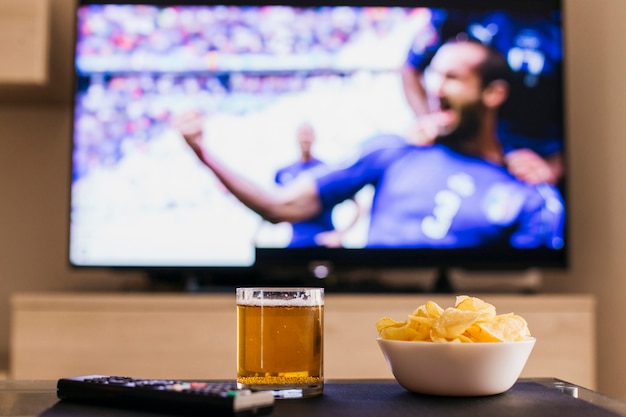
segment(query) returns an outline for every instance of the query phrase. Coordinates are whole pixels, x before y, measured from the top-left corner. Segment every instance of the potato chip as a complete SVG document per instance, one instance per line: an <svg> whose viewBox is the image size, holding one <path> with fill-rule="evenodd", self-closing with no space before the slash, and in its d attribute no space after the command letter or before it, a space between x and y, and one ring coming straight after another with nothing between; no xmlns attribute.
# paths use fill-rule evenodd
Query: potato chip
<svg viewBox="0 0 626 417"><path fill-rule="evenodd" d="M471 341L476 342L499 342L504 341L493 334L494 333L483 326L489 322L478 323L476 323L468 328L465 334L468 336Z"/></svg>
<svg viewBox="0 0 626 417"><path fill-rule="evenodd" d="M444 310L436 303L432 301L427 301L424 305L420 305L419 307L415 309L412 315L415 316L429 318L438 318Z"/></svg>
<svg viewBox="0 0 626 417"><path fill-rule="evenodd" d="M496 315L496 311L495 307L491 304L487 303L480 299L475 297L463 296L457 296L455 306L457 309L474 311L482 313L485 316L480 319L489 320L493 319Z"/></svg>
<svg viewBox="0 0 626 417"><path fill-rule="evenodd" d="M417 331L409 327L406 324L400 327L387 327L382 329L380 333L380 337L384 339L399 340L411 341L415 340L420 337Z"/></svg>
<svg viewBox="0 0 626 417"><path fill-rule="evenodd" d="M440 317L444 310L442 307L441 307L436 303L431 301L427 301L425 305L425 308L430 317L436 318Z"/></svg>
<svg viewBox="0 0 626 417"><path fill-rule="evenodd" d="M435 336L449 339L453 339L457 338L461 335L482 316L481 312L466 310L460 310L452 307L446 309L436 321L433 325L432 331Z"/></svg>
<svg viewBox="0 0 626 417"><path fill-rule="evenodd" d="M497 315L495 307L479 298L462 295L456 297L455 306L444 309L433 301L428 301L423 305L418 306L404 323L384 316L376 322L376 328L381 338L387 339L413 341L425 341L447 343L497 342L510 341L518 341L526 339L530 334L527 323L522 317L511 313Z"/></svg>
<svg viewBox="0 0 626 417"><path fill-rule="evenodd" d="M434 319L429 318L420 316L410 315L407 321L407 326L414 330L415 330L416 334L412 340L428 340L430 337L432 326Z"/></svg>
<svg viewBox="0 0 626 417"><path fill-rule="evenodd" d="M454 339L460 342L467 343L475 342L471 338L465 335L462 335L458 337L460 338Z"/></svg>
<svg viewBox="0 0 626 417"><path fill-rule="evenodd" d="M473 336L479 341L493 341L497 342L508 341L517 341L522 340L530 335L526 321L520 316L510 313L508 314L498 315L493 320L476 324L479 332Z"/></svg>
<svg viewBox="0 0 626 417"><path fill-rule="evenodd" d="M406 322L399 322L392 319L388 317L383 317L376 322L376 327L378 332L379 332L383 329L389 327L400 327L406 324L404 323Z"/></svg>

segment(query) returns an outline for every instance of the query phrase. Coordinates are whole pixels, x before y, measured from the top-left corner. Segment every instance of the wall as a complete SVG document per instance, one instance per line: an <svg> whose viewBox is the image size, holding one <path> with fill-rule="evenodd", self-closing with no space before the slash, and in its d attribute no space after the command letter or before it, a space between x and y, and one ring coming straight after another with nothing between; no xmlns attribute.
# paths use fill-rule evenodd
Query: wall
<svg viewBox="0 0 626 417"><path fill-rule="evenodd" d="M626 321L624 298L626 294L626 218L626 187L623 182L626 177L626 165L622 160L626 152L626 142L622 138L626 129L626 78L626 57L623 53L626 35L622 25L626 18L626 2L619 0L564 0L566 11L567 75L569 150L571 216L570 232L574 239L571 246L571 266L567 272L545 271L544 292L593 293L598 299L598 389L604 393L626 399L626 333L620 331ZM70 124L71 18L73 2L69 0L50 0L51 9L49 81L45 86L0 86L0 362L7 362L9 314L8 297L16 291L127 289L142 285L141 277L131 274L119 275L101 271L81 272L71 271L65 262Z"/></svg>

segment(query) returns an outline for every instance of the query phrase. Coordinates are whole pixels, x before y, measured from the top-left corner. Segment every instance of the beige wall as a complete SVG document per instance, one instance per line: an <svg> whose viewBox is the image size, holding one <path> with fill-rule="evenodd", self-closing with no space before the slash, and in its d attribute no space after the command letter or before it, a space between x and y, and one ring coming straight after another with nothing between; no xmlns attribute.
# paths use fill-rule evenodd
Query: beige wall
<svg viewBox="0 0 626 417"><path fill-rule="evenodd" d="M621 0L565 0L566 16L568 118L570 179L571 233L571 266L567 272L546 271L543 288L547 292L590 292L598 298L598 388L605 393L626 399L626 334L622 329L626 324L624 301L626 294L626 188L626 142L622 138L626 133L626 31L622 29L626 16L626 2ZM130 274L123 276L101 271L85 272L70 272L65 260L68 199L69 167L71 39L70 22L73 2L69 0L51 0L50 81L45 87L0 85L0 369L7 360L9 325L9 297L12 293L32 290L125 289L141 285L140 277Z"/></svg>

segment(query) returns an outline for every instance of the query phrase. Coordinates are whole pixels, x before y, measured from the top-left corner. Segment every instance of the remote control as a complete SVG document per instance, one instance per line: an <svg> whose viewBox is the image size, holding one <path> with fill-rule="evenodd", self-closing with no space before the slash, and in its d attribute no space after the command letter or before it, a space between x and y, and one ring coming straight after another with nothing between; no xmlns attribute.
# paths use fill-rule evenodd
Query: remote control
<svg viewBox="0 0 626 417"><path fill-rule="evenodd" d="M100 375L90 375L59 379L57 383L57 398L64 400L96 405L110 406L182 415L227 416L252 416L269 414L273 411L274 399L273 393L269 391L252 391L238 388L234 381L217 382L213 381L164 380Z"/></svg>

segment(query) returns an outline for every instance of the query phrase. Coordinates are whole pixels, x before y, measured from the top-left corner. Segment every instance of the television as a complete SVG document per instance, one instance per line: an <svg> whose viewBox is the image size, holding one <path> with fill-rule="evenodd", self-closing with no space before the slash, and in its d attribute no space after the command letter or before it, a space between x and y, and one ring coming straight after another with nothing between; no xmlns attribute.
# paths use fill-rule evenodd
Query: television
<svg viewBox="0 0 626 417"><path fill-rule="evenodd" d="M154 280L199 279L208 285L322 285L339 290L387 290L379 271L433 269L444 273L450 269L514 271L567 267L566 142L563 83L563 13L560 0L191 0L172 2L157 0L80 0L76 8L69 237L68 259L73 268L141 269ZM440 144L413 140L424 114L411 109L407 73L425 89L432 85L429 69L440 45L452 39L489 45L503 56L509 67L507 98L497 113L496 134L503 154L497 179L479 186L469 171L449 172L448 162L430 158L401 183L415 191L381 221L374 219L388 202L378 195L381 178L356 186L350 196L327 204L315 220L268 221L241 201L195 154L181 129L180 119L193 112L199 118L200 143L231 172L268 196L280 195L294 178L318 179L348 165L361 156L387 147L437 149ZM526 152L542 164L526 164L526 174L515 172L509 156ZM308 128L309 148L304 153L316 160L314 169L303 163L299 139ZM533 194L537 211L528 214L524 194ZM421 237L407 240L393 238L393 233ZM464 213L463 205L472 206L472 217ZM532 179L549 168L550 175ZM354 170L343 175L355 179Z"/></svg>

